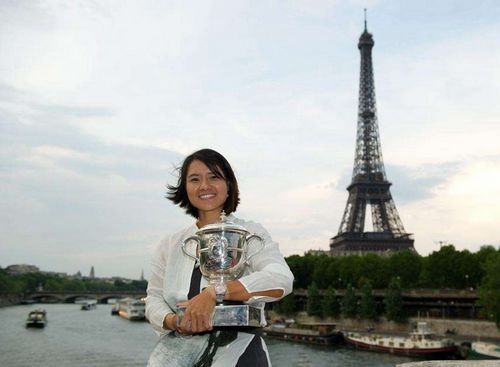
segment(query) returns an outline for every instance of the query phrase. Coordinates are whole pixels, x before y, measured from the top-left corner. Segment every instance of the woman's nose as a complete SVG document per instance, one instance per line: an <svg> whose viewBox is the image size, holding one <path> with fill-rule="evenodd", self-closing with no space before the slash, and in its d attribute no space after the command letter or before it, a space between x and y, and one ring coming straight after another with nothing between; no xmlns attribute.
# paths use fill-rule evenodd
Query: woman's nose
<svg viewBox="0 0 500 367"><path fill-rule="evenodd" d="M204 178L202 178L200 184L200 188L204 189L205 188L209 187L210 184L208 179Z"/></svg>

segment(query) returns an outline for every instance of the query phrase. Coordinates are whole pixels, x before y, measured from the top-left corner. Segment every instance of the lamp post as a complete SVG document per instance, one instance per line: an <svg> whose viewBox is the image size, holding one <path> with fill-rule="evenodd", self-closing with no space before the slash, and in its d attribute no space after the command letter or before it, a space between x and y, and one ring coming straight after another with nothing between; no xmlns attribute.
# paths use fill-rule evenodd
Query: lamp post
<svg viewBox="0 0 500 367"><path fill-rule="evenodd" d="M466 288L466 290L469 290L469 282L468 284L469 275L467 274L465 274Z"/></svg>

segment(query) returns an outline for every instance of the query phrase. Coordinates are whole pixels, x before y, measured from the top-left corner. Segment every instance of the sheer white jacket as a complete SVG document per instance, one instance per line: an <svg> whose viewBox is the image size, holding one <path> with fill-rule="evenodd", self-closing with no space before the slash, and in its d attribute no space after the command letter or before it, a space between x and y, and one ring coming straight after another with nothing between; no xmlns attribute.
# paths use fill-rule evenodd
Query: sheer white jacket
<svg viewBox="0 0 500 367"><path fill-rule="evenodd" d="M195 234L198 230L197 226L194 224L185 229L167 237L158 244L151 261L151 277L148 284L146 302L146 316L154 329L161 335L167 332L163 327L163 320L168 313L175 312L176 303L187 300L195 260L184 254L181 247L183 240ZM251 258L243 276L239 280L249 293L277 289L284 290L281 298L292 292L294 278L279 249L278 244L274 242L268 232L258 223L243 220L231 215L227 218L232 222L241 225L251 233L261 236L264 240L264 247L260 252ZM277 298L259 296L251 298L248 302L264 307L265 302L272 302L278 300ZM190 253L195 254L196 245L195 241L190 241L186 247ZM207 280L202 277L202 288L207 284Z"/></svg>

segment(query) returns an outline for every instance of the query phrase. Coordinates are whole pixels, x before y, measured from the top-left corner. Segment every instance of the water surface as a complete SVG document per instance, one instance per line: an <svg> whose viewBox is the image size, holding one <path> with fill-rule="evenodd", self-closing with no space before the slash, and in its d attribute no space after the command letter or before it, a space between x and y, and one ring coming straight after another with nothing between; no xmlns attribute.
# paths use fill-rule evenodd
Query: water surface
<svg viewBox="0 0 500 367"><path fill-rule="evenodd" d="M102 367L125 366L146 366L149 355L157 342L157 336L146 322L133 322L111 315L111 306L98 304L96 310L86 311L80 310L80 305L72 304L39 304L0 308L0 366L11 367L65 367ZM277 340L267 339L270 356L274 367L328 367L360 367L364 366L377 367L389 367L412 359L335 347L322 347L299 344ZM39 307L47 309L48 325L42 329L25 328L25 320L29 311Z"/></svg>

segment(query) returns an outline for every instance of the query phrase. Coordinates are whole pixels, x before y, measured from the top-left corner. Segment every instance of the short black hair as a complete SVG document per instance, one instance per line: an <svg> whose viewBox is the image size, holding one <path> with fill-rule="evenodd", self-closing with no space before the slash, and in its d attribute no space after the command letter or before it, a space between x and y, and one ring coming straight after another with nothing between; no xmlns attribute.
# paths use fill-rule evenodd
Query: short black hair
<svg viewBox="0 0 500 367"><path fill-rule="evenodd" d="M226 158L214 150L208 148L199 150L186 157L181 166L177 168L179 175L177 185L167 185L168 189L166 197L174 203L185 209L186 213L198 219L198 209L193 206L189 201L186 189L187 173L189 166L194 160L198 160L204 163L212 173L221 178L225 179L228 189L228 197L224 204L223 209L227 215L235 211L240 201L238 185L234 172Z"/></svg>

